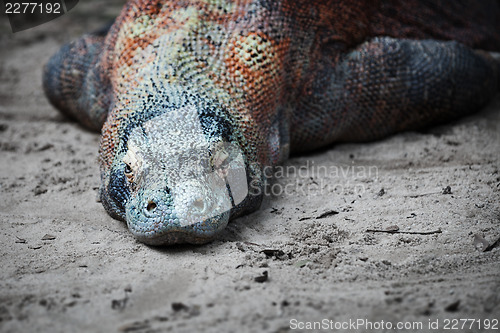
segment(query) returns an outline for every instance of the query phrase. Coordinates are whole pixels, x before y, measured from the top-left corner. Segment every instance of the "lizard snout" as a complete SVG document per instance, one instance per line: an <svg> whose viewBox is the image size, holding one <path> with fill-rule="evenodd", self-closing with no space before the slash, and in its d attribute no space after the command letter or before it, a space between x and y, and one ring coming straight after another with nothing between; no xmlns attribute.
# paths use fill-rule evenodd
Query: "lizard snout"
<svg viewBox="0 0 500 333"><path fill-rule="evenodd" d="M155 189L148 188L140 189L132 196L126 206L126 219L129 230L142 242L152 245L165 245L177 243L205 243L213 239L228 223L230 211L230 200L219 193L208 191L197 181L189 182L189 181L171 190L159 188Z"/></svg>

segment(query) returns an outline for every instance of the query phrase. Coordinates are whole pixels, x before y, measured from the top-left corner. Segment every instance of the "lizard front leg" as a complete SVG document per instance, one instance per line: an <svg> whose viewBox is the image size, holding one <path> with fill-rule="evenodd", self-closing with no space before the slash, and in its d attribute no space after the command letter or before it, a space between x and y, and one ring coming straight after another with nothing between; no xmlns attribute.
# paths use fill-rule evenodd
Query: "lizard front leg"
<svg viewBox="0 0 500 333"><path fill-rule="evenodd" d="M317 79L304 88L303 98L299 101L298 106L292 117L292 148L296 151L304 150L325 145L337 141L365 141L378 139L396 132L417 129L433 124L453 119L477 110L485 105L497 92L499 63L486 53L472 50L456 42L446 42L431 40L420 41L382 37L362 44L331 66L331 59L325 59L316 73Z"/></svg>
<svg viewBox="0 0 500 333"><path fill-rule="evenodd" d="M101 67L101 56L105 38L106 31L86 35L75 41L64 45L49 61L44 68L43 85L45 92L51 103L63 113L77 120L83 125L93 130L100 131L108 112L111 101L110 85L107 73Z"/></svg>

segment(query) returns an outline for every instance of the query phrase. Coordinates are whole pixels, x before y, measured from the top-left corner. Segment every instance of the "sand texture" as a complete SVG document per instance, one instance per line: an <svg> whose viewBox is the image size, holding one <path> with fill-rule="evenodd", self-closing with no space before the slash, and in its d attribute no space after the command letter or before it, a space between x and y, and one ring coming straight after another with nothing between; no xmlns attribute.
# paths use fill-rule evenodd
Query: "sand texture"
<svg viewBox="0 0 500 333"><path fill-rule="evenodd" d="M500 238L500 94L483 112L422 132L403 133L375 143L337 145L310 155L294 157L286 163L274 182L274 194L267 197L259 211L231 222L220 239L204 246L150 247L136 241L124 223L110 218L96 200L99 181L97 158L99 136L60 115L46 100L41 85L42 64L65 42L102 25L119 12L120 2L83 1L68 15L38 27L12 35L3 16L0 28L0 251L0 332L180 332L187 331L238 332L285 332L314 321L330 320L340 323L352 320L422 323L423 328L401 332L430 332L429 322L438 322L441 331L449 319L500 319L500 246L482 250ZM383 332L362 325L356 331ZM397 229L397 233L373 232ZM475 324L473 332L484 331Z"/></svg>

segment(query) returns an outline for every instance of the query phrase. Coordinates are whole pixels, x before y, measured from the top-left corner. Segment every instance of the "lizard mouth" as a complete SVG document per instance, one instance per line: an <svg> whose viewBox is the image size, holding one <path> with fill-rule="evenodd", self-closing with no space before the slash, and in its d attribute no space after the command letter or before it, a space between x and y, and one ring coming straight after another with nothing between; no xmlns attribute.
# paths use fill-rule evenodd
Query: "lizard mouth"
<svg viewBox="0 0 500 333"><path fill-rule="evenodd" d="M160 213L156 217L148 218L138 218L137 210L134 206L127 210L127 225L132 234L140 241L149 245L171 245L180 243L203 244L212 241L227 224L229 220L230 213L229 211L213 216L190 216L179 218L171 215Z"/></svg>
<svg viewBox="0 0 500 333"><path fill-rule="evenodd" d="M127 220L128 228L138 240L146 244L155 246L181 244L179 243L202 244L207 243L215 239L221 230L223 230L229 221L229 212L185 226L180 226L164 222L154 223L148 228L141 228L141 224L131 223Z"/></svg>
<svg viewBox="0 0 500 333"><path fill-rule="evenodd" d="M195 184L187 183L171 193L160 189L155 190L147 189L137 192L129 201L126 206L126 219L128 227L132 234L140 241L150 245L170 245L178 243L184 243L201 244L206 243L214 239L220 231L224 229L229 220L232 198L223 192L208 193Z"/></svg>

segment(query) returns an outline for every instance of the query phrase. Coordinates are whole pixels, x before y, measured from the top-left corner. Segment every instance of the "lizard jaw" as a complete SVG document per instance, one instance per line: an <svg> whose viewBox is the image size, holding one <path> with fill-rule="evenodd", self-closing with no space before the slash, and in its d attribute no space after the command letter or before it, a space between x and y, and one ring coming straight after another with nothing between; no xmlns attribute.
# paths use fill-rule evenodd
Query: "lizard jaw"
<svg viewBox="0 0 500 333"><path fill-rule="evenodd" d="M179 227L165 223L161 223L164 227L164 232L160 229L147 232L138 228L138 225L134 223L130 223L128 218L127 222L129 229L138 240L148 245L158 246L179 244L183 243L198 244L204 244L214 240L221 230L223 230L227 224L229 219L229 212L219 215L185 227Z"/></svg>
<svg viewBox="0 0 500 333"><path fill-rule="evenodd" d="M231 200L227 192L214 190L214 188L208 188L197 181L191 181L183 184L170 191L163 189L145 189L137 191L130 199L126 206L126 220L129 229L138 240L150 245L169 245L180 243L202 244L213 240L228 223L231 209Z"/></svg>

